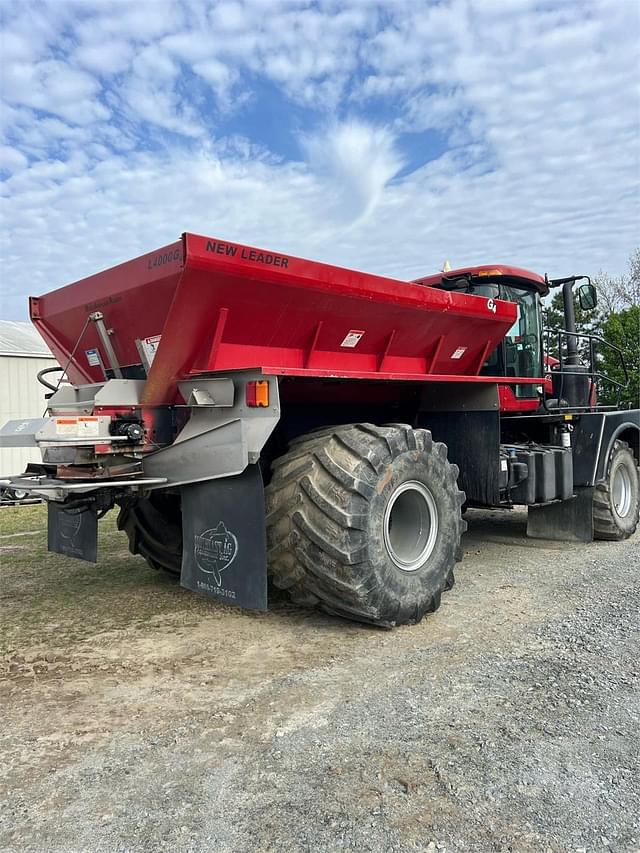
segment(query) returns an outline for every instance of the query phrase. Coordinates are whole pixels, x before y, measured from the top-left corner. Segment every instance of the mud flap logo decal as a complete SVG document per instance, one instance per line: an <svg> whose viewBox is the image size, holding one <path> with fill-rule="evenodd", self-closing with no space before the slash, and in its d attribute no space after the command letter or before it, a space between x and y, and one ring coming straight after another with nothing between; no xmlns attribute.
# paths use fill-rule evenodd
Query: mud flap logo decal
<svg viewBox="0 0 640 853"><path fill-rule="evenodd" d="M236 536L229 530L221 520L215 528L205 530L202 534L194 536L194 554L196 562L202 572L213 575L213 579L219 588L222 584L222 573L233 563L238 551L238 542Z"/></svg>
<svg viewBox="0 0 640 853"><path fill-rule="evenodd" d="M252 463L239 475L182 486L182 513L183 547L181 574L181 586L196 592L238 606L265 610L267 605L266 541L264 491L259 466Z"/></svg>

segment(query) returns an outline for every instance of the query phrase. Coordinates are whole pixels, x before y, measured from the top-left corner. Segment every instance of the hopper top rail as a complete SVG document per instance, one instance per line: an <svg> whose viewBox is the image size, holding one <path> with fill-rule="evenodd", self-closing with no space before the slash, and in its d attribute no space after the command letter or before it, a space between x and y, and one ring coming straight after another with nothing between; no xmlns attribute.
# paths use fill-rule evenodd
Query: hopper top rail
<svg viewBox="0 0 640 853"><path fill-rule="evenodd" d="M144 364L149 366L143 401L149 406L176 402L178 381L192 374L254 368L272 374L427 380L439 379L487 381L478 375L486 359L516 319L516 308L512 303L374 275L189 233L176 243L31 300L31 317L61 364L76 350L67 373L75 384L103 381L105 366L115 362L126 378L144 377ZM104 319L104 330L96 330L94 322L85 328L87 317L99 311ZM113 353L105 353L105 333ZM509 382L541 381L509 378Z"/></svg>

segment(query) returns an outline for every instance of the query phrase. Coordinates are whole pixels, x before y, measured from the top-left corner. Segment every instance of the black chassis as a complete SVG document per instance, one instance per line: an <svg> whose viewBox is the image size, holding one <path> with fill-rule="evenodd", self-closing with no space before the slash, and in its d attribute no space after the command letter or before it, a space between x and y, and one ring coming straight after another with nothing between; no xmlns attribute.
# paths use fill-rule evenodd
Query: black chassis
<svg viewBox="0 0 640 853"><path fill-rule="evenodd" d="M570 427L573 458L574 487L591 487L602 481L606 474L606 467L614 441L619 440L627 442L640 464L640 409L586 412L578 410L562 409L559 413L505 416L501 420L502 443L517 440L526 440L544 444L553 444L558 428Z"/></svg>
<svg viewBox="0 0 640 853"><path fill-rule="evenodd" d="M528 535L538 538L590 541L593 537L591 516L593 487L605 478L608 460L615 440L622 440L628 444L640 465L640 410L606 410L563 409L550 413L514 414L500 413L496 385L462 385L442 389L438 395L423 393L416 422L432 431L434 439L447 444L449 459L460 467L459 486L465 491L468 505L493 508L520 503L529 505ZM506 449L513 447L531 448L532 452L550 450L559 451L562 446L562 434L569 432L570 440L571 468L570 493L550 499L515 500L501 482L500 463Z"/></svg>

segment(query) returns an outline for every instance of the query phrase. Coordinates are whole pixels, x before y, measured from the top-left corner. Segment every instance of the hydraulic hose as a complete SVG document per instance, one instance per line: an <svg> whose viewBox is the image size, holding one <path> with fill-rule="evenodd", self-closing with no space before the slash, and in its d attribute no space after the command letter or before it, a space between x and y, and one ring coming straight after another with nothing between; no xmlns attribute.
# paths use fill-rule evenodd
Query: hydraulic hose
<svg viewBox="0 0 640 853"><path fill-rule="evenodd" d="M50 374L56 372L62 372L63 368L59 366L56 366L43 369L37 373L37 380L45 387L53 392L57 392L58 388L43 378L45 375Z"/></svg>

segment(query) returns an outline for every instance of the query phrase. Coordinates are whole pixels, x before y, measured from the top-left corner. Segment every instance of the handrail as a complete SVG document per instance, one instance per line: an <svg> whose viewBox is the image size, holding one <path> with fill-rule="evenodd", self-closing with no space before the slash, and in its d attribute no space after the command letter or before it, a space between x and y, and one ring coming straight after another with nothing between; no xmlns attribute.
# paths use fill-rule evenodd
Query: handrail
<svg viewBox="0 0 640 853"><path fill-rule="evenodd" d="M567 330L553 329L545 327L542 334L546 337L545 355L550 355L550 339L552 334L557 336L558 365L554 366L562 377L579 375L589 377L598 389L598 382L611 386L617 390L616 407L619 407L622 391L629 385L629 377L622 349L611 343L599 335L587 333L571 332ZM618 354L620 366L625 379L621 382L597 370L597 359L596 344L603 345ZM563 350L563 341L567 342L569 338L588 342L588 350L589 360L588 369L585 370L586 365L580 365L580 370L567 369L579 365L566 365ZM543 405L546 410L546 393L543 393ZM563 382L560 387L559 400L562 398ZM546 374L551 373L552 368L547 365Z"/></svg>

